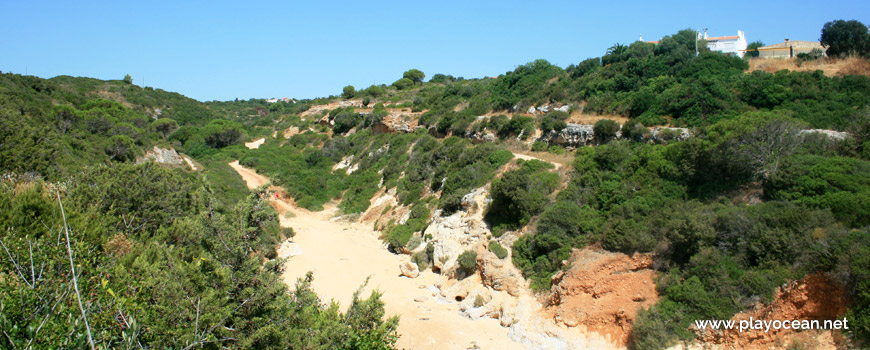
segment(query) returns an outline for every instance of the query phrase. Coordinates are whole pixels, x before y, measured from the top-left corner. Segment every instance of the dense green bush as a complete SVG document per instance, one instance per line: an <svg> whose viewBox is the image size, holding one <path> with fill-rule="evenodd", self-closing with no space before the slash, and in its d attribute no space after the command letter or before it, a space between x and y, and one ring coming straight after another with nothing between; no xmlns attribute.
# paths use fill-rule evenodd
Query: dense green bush
<svg viewBox="0 0 870 350"><path fill-rule="evenodd" d="M491 194L493 200L487 210L486 219L493 227L494 234L498 235L505 230L515 229L526 224L532 216L536 215L549 200L547 196L555 190L559 178L557 174L546 171L554 166L552 164L536 160L526 161L519 160L520 168L505 173L503 177L493 180Z"/></svg>
<svg viewBox="0 0 870 350"><path fill-rule="evenodd" d="M488 249L493 253L500 259L504 259L508 255L508 251L500 244L496 241L495 242L494 240L489 242Z"/></svg>
<svg viewBox="0 0 870 350"><path fill-rule="evenodd" d="M457 259L460 268L467 276L475 272L477 268L477 253L472 250L467 250L460 254Z"/></svg>
<svg viewBox="0 0 870 350"><path fill-rule="evenodd" d="M568 113L559 111L552 111L542 116L539 122L539 127L545 134L551 131L560 131L568 126L565 121L569 116Z"/></svg>
<svg viewBox="0 0 870 350"><path fill-rule="evenodd" d="M276 212L255 192L226 212L211 211L207 204L214 200L202 187L201 178L149 164L137 165L114 164L86 171L68 182L71 186L62 193L65 221L55 196L41 183L0 182L0 226L5 247L14 256L24 256L29 249L41 252L32 256L34 266L42 266L38 275L19 277L11 260L0 260L0 304L3 310L0 325L5 330L4 345L50 347L61 345L83 348L89 345L78 305L67 291L70 281L66 244L51 232L62 232L66 220L78 279L77 288L86 299L83 304L95 342L109 348L135 347L178 348L212 339L226 347L266 347L390 348L396 341L397 318L384 319L383 304L376 293L366 300L356 295L347 313L340 313L336 305L328 307L311 291L311 275L298 282L292 293L280 280L280 264L273 261L263 264L263 258L274 255L278 230Z"/></svg>
<svg viewBox="0 0 870 350"><path fill-rule="evenodd" d="M612 120L606 119L601 119L594 124L593 129L594 134L596 142L605 143L614 138L620 129L620 127L618 123Z"/></svg>

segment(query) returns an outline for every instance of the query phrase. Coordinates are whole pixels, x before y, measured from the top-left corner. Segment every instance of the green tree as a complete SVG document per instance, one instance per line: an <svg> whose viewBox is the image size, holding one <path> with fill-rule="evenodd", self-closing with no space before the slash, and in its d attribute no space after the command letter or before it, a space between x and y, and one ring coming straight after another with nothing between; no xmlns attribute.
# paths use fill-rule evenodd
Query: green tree
<svg viewBox="0 0 870 350"><path fill-rule="evenodd" d="M114 135L108 140L108 144L106 148L106 154L110 156L110 160L126 161L134 159L139 150L135 143L135 141L129 137L124 135Z"/></svg>
<svg viewBox="0 0 870 350"><path fill-rule="evenodd" d="M376 98L381 96L385 93L384 89L379 86L375 85L372 85L366 89L365 92L369 95Z"/></svg>
<svg viewBox="0 0 870 350"><path fill-rule="evenodd" d="M765 46L763 42L759 41L755 41L753 42L748 44L747 46L746 53L745 57L750 58L759 57L760 53L759 54L758 48Z"/></svg>
<svg viewBox="0 0 870 350"><path fill-rule="evenodd" d="M171 134L179 128L178 124L174 120L167 118L161 118L151 123L151 128L157 132L161 134L164 140Z"/></svg>
<svg viewBox="0 0 870 350"><path fill-rule="evenodd" d="M425 78L425 74L421 71L417 69L411 69L403 73L403 78L406 78L410 80L416 84L417 83L422 83L423 79Z"/></svg>
<svg viewBox="0 0 870 350"><path fill-rule="evenodd" d="M133 83L133 79L130 74L126 74L123 79L123 83L124 82L128 84L132 84Z"/></svg>
<svg viewBox="0 0 870 350"><path fill-rule="evenodd" d="M346 99L349 99L353 97L356 93L355 87L351 85L350 85L343 87L342 97Z"/></svg>
<svg viewBox="0 0 870 350"><path fill-rule="evenodd" d="M595 123L593 127L593 131L596 141L602 143L606 142L615 137L620 128L618 123L615 121L607 119L601 119Z"/></svg>
<svg viewBox="0 0 870 350"><path fill-rule="evenodd" d="M849 55L855 55L866 56L870 55L870 34L866 25L856 20L844 21L846 20L835 20L824 25L821 32L820 42L826 48L826 52L829 57L843 57Z"/></svg>
<svg viewBox="0 0 870 350"><path fill-rule="evenodd" d="M414 82L410 79L406 78L402 78L393 83L392 85L396 87L397 89L402 90L410 87L414 85Z"/></svg>

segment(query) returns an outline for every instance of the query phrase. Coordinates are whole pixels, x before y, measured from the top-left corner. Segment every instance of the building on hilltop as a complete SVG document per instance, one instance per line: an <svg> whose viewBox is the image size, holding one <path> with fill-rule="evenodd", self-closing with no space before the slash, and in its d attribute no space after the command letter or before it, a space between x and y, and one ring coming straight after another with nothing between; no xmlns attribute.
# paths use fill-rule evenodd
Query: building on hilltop
<svg viewBox="0 0 870 350"><path fill-rule="evenodd" d="M707 29L705 29L703 35L703 39L707 41L707 47L712 51L717 51L729 54L733 54L742 58L746 50L748 45L745 34L742 30L738 30L736 36L729 36L709 37L707 33Z"/></svg>
<svg viewBox="0 0 870 350"><path fill-rule="evenodd" d="M736 36L729 36L709 37L705 28L702 36L699 32L697 39L702 39L706 40L708 48L712 51L718 51L728 54L732 54L742 58L746 50L748 45L745 34L742 30L738 30ZM644 41L643 37L641 34L638 41L654 44L659 44L660 41Z"/></svg>
<svg viewBox="0 0 870 350"><path fill-rule="evenodd" d="M784 42L776 44L761 47L757 49L759 53L758 57L763 58L791 58L803 53L809 53L818 48L823 54L825 50L821 43L816 41L811 41L789 40L787 37Z"/></svg>

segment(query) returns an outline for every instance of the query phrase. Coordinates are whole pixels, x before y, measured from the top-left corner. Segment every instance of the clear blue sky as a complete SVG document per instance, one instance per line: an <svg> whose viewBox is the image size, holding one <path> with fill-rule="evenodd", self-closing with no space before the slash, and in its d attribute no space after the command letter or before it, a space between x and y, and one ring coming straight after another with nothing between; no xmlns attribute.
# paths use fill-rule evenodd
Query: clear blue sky
<svg viewBox="0 0 870 350"><path fill-rule="evenodd" d="M836 19L855 19L870 25L870 1L678 1L665 3L658 1L434 1L430 3L411 1L324 1L244 3L215 1L80 1L0 0L0 71L48 77L64 75L117 79L131 73L135 83L175 91L202 101L278 97L310 98L340 93L343 86L350 84L360 88L375 83L393 83L406 69L417 68L428 74L441 73L470 78L499 75L531 60L542 58L563 67L601 54L614 43L633 43L641 32L646 40L654 40L686 28L709 28L710 35L735 35L738 28L745 31L749 41L759 40L771 45L789 37L794 40L818 40L823 23Z"/></svg>

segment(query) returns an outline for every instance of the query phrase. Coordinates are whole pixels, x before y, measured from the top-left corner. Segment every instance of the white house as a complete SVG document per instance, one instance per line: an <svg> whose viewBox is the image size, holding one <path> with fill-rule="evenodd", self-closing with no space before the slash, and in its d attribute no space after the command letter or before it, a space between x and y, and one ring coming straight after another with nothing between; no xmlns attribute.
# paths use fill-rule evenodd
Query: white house
<svg viewBox="0 0 870 350"><path fill-rule="evenodd" d="M707 40L707 45L710 50L733 54L742 58L748 45L745 34L742 30L738 30L736 36L729 36L709 37L705 28L703 35L703 39Z"/></svg>

